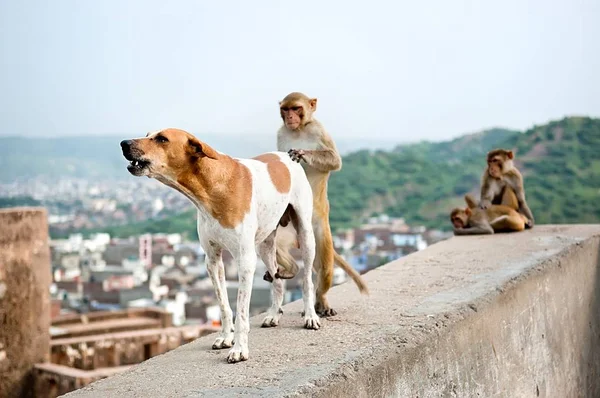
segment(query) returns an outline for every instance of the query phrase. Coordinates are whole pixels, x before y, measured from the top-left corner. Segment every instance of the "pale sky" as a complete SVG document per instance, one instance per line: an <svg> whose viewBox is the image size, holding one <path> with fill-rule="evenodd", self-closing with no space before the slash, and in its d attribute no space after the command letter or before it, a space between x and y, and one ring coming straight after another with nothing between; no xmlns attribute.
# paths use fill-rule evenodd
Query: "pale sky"
<svg viewBox="0 0 600 398"><path fill-rule="evenodd" d="M47 136L121 134L141 135L165 127L182 127L201 137L201 133L273 135L279 126L278 101L291 91L301 91L320 100L316 114L334 137L354 138L380 136L401 142L424 139L439 140L495 126L523 129L571 114L600 116L600 2L592 0L418 1L264 1L46 0L0 0L0 135Z"/></svg>

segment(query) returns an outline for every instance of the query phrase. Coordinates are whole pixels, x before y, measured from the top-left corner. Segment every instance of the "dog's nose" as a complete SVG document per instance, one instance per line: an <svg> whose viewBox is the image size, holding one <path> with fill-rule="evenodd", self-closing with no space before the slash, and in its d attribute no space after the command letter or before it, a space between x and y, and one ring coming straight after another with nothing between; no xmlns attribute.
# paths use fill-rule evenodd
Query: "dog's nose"
<svg viewBox="0 0 600 398"><path fill-rule="evenodd" d="M124 140L120 142L120 147L121 145L122 150L128 150L130 147L132 143L132 140Z"/></svg>

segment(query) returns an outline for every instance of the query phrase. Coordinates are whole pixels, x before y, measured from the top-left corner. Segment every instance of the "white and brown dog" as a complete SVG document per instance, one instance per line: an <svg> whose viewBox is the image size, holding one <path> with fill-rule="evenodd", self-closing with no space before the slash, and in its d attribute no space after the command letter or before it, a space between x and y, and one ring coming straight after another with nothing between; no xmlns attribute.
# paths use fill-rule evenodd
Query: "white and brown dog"
<svg viewBox="0 0 600 398"><path fill-rule="evenodd" d="M197 207L197 228L200 242L207 255L207 266L221 310L222 330L212 349L231 348L227 360L231 363L248 360L249 304L258 253L272 276L277 274L275 239L277 226L292 221L297 230L304 264L303 285L304 317L305 328L318 329L321 323L314 309L314 291L311 272L315 253L315 241L311 221L313 209L312 191L301 165L292 161L285 152L270 152L251 159L236 159L217 151L187 132L176 129L166 129L140 138L120 142L123 154L130 163L127 168L133 176L147 176L181 192ZM235 330L227 294L224 267L221 254L223 249L228 250L238 266L239 284ZM263 322L263 327L277 326L282 313L283 281L275 277L272 286L272 304Z"/></svg>

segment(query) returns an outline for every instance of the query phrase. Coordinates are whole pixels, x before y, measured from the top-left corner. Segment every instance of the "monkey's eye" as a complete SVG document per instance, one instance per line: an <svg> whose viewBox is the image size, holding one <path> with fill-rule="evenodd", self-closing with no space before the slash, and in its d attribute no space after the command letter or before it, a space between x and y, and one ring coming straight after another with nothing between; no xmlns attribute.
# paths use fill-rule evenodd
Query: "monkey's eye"
<svg viewBox="0 0 600 398"><path fill-rule="evenodd" d="M168 139L165 137L161 135L159 135L155 137L155 140L160 143L164 143L168 142Z"/></svg>
<svg viewBox="0 0 600 398"><path fill-rule="evenodd" d="M293 106L295 107L291 107L291 111L292 110L296 112L300 110L302 108L298 106Z"/></svg>

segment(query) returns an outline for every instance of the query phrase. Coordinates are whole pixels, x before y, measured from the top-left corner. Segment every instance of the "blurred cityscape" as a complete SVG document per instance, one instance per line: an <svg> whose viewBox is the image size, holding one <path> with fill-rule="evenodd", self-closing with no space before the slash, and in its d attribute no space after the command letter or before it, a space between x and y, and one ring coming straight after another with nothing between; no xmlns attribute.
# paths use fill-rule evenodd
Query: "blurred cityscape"
<svg viewBox="0 0 600 398"><path fill-rule="evenodd" d="M51 283L49 287L51 300L50 361L35 366L36 396L53 397L81 387L93 381L124 370L132 365L177 347L205 334L218 330L220 323L220 311L205 264L205 254L195 236L190 237L180 233L147 233L126 237L115 237L106 232L82 233L76 230L110 226L166 217L193 208L184 196L151 180L110 181L106 182L71 179L53 181L33 180L0 185L0 198L27 197L47 209L50 232ZM335 249L361 274L448 237L448 233L405 224L403 218L393 218L382 214L365 220L363 225L334 234ZM262 279L266 266L258 259L251 300L251 316L265 311L270 306L270 284ZM235 314L237 291L237 271L228 252L223 252L229 301ZM300 274L287 282L284 304L301 298ZM345 283L349 277L336 266L333 285ZM303 267L299 249L291 249L299 265Z"/></svg>
<svg viewBox="0 0 600 398"><path fill-rule="evenodd" d="M73 231L120 225L151 219L163 218L192 208L192 204L183 195L155 181L147 179L117 179L95 180L85 178L63 177L55 181L43 176L0 183L0 198L7 200L13 198L22 202L24 198L29 198L32 204L40 204L48 209L51 236L61 235Z"/></svg>

